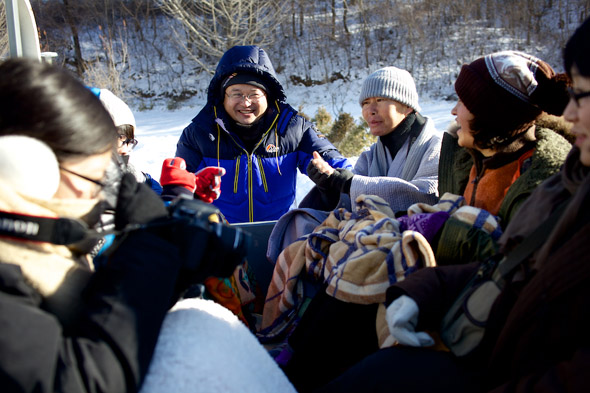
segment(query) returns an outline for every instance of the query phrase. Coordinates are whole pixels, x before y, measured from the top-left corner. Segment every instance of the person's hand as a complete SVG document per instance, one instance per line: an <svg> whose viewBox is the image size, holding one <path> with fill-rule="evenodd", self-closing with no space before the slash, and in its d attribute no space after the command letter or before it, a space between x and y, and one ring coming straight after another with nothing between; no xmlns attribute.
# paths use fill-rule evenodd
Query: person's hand
<svg viewBox="0 0 590 393"><path fill-rule="evenodd" d="M426 332L415 332L415 327L417 323L419 310L418 306L414 300L406 295L402 295L388 306L386 312L386 320L391 335L399 344L416 347L424 347L434 345L434 341Z"/></svg>
<svg viewBox="0 0 590 393"><path fill-rule="evenodd" d="M134 175L130 173L125 173L122 178L121 181L115 209L115 229L119 230L124 228L129 224L144 224L157 218L166 217L168 212L163 202L157 194L148 186L142 183L137 182Z"/></svg>
<svg viewBox="0 0 590 393"><path fill-rule="evenodd" d="M319 172L328 176L332 175L333 171L334 173L334 168L331 167L320 155L317 151L313 151L313 158L310 162L315 168Z"/></svg>
<svg viewBox="0 0 590 393"><path fill-rule="evenodd" d="M350 171L346 169L334 169L324 160L321 157L315 150L313 154L314 157L308 165L307 172L308 176L317 186L323 193L344 192L349 192L350 188L350 183L354 174Z"/></svg>
<svg viewBox="0 0 590 393"><path fill-rule="evenodd" d="M210 203L219 198L221 190L220 191L221 176L225 175L226 172L224 168L220 167L206 167L195 174L196 180L196 189L194 193L195 197L205 202Z"/></svg>
<svg viewBox="0 0 590 393"><path fill-rule="evenodd" d="M186 163L184 159L179 157L174 158L168 158L164 160L162 167L160 182L162 186L180 186L186 189L192 193L194 193L196 189L196 175L186 170Z"/></svg>

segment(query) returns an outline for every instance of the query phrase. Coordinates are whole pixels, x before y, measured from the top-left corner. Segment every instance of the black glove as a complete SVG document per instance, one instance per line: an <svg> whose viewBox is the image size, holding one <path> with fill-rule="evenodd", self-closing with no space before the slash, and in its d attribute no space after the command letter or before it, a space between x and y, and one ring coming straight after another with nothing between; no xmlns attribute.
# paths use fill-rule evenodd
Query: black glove
<svg viewBox="0 0 590 393"><path fill-rule="evenodd" d="M115 228L118 230L122 229L129 224L144 224L154 219L168 216L168 212L163 202L159 196L145 184L137 182L133 174L127 173L122 177L115 210Z"/></svg>
<svg viewBox="0 0 590 393"><path fill-rule="evenodd" d="M335 191L338 193L350 193L350 186L354 175L349 169L337 169L330 175L321 172L315 167L311 161L310 162L307 169L307 173L309 177L323 193L332 193Z"/></svg>

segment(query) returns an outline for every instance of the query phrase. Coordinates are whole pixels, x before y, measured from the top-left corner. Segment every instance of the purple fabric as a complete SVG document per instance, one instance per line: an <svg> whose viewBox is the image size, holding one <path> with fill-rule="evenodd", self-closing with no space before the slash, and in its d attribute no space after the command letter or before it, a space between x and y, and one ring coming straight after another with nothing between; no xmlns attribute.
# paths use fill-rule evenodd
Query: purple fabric
<svg viewBox="0 0 590 393"><path fill-rule="evenodd" d="M409 216L403 216L397 218L400 223L400 231L411 230L421 233L430 243L450 216L449 213L441 211L442 212L426 213L420 213Z"/></svg>

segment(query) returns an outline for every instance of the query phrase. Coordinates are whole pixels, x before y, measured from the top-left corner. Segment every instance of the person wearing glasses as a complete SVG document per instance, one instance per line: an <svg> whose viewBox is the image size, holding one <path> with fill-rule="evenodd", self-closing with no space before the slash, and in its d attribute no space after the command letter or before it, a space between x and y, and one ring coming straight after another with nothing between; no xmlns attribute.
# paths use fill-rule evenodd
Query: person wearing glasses
<svg viewBox="0 0 590 393"><path fill-rule="evenodd" d="M100 269L95 269L92 259L78 241L83 228L93 227L104 208L103 190L108 186L105 174L116 152L118 135L112 120L98 98L68 71L32 60L10 59L0 63L0 144L6 147L6 138L16 138L18 143L9 145L12 155L2 154L2 168L10 167L19 175L0 176L0 208L3 224L0 233L0 361L0 383L5 391L74 392L99 391L136 391L146 373L164 316L175 299L175 287L182 263L177 247L167 240L146 231L135 232L111 250L108 260ZM144 224L156 218L167 216L167 211L160 197L127 173L122 178L114 217L118 231L130 224ZM59 220L67 220L72 226L60 227Z"/></svg>
<svg viewBox="0 0 590 393"><path fill-rule="evenodd" d="M294 392L286 377L251 333L223 307L202 299L177 300L186 287L215 270L215 264L185 254L196 241L206 242L196 234L183 241L179 235L195 229L170 218L168 211L160 197L129 173L123 174L119 182L115 214L116 242L100 258L105 261L98 265L80 245L103 210L105 188L112 187L107 178L107 171L117 150L119 136L110 115L97 97L66 69L29 59L9 59L0 63L0 324L0 384L5 392L136 392L143 388L148 392L180 392L188 386L205 391L222 391L227 386L228 363L237 382L239 375L260 375L259 382L250 380L253 391ZM164 365L179 364L166 356L171 351L187 361L171 379ZM187 340L179 343L174 332L183 332ZM218 353L223 345L230 349ZM179 307L168 312L175 302Z"/></svg>
<svg viewBox="0 0 590 393"><path fill-rule="evenodd" d="M352 168L350 164L326 138L319 134L314 125L299 115L286 101L285 91L279 81L267 53L258 46L235 46L226 51L217 65L216 72L209 85L206 105L183 131L177 144L176 156L185 159L188 172L196 172L207 167L223 167L226 173L222 179L220 197L213 202L231 223L276 220L293 207L295 199L297 168L304 174L315 150L334 168Z"/></svg>
<svg viewBox="0 0 590 393"><path fill-rule="evenodd" d="M130 161L132 151L137 145L139 141L135 138L136 130L136 123L134 115L128 105L121 99L107 89L91 88L92 92L99 98L111 116L117 128L118 136L117 150L119 157L123 164L123 171L134 174L138 182L145 182L155 192L159 195L162 193L162 186L151 175L136 168Z"/></svg>
<svg viewBox="0 0 590 393"><path fill-rule="evenodd" d="M562 116L573 124L571 129L575 142L559 172L551 176L538 186L517 211L502 235L500 254L521 262L511 270L500 262L496 265L481 262L421 269L387 290L388 321L389 329L398 345L382 349L366 357L337 378L316 392L400 391L407 392L580 392L588 390L589 377L584 371L590 367L590 338L587 333L590 328L590 271L589 267L590 205L590 19L586 19L568 41L563 52L564 68L573 81L569 98ZM505 284L498 288L490 309L478 309L479 301L455 302L460 293L481 293L468 282L481 276L481 266L490 266L490 273L482 276L501 277ZM468 315L474 322L452 335L442 328L443 318L456 314L448 312L452 304L461 305L458 315ZM544 95L542 84L529 84L530 96ZM475 324L479 325L479 340L464 341L473 329ZM442 346L430 346L439 335L450 351ZM538 228L544 228L539 242L528 242L539 236ZM554 105L562 105L561 96L555 96ZM493 64L488 62L474 68L481 70ZM461 350L457 345L463 341L466 345ZM484 280L479 287L490 284Z"/></svg>

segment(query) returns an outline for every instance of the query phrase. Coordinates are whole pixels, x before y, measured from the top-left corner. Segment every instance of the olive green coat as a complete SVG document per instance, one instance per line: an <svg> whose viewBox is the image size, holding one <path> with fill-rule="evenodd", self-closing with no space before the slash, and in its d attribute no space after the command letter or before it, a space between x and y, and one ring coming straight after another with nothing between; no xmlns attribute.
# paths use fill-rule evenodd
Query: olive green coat
<svg viewBox="0 0 590 393"><path fill-rule="evenodd" d="M505 228L518 209L536 187L552 174L558 172L571 148L571 144L564 138L550 129L537 127L535 133L537 142L535 151L531 159L530 165L512 185L509 189L501 205L498 215L501 227ZM438 265L454 264L486 259L497 251L497 245L488 234L479 229L474 228L455 219L449 219L445 224L441 232L437 244L433 246ZM457 143L457 138L446 132L443 137L439 165L439 196L447 192L459 195L463 195L473 163L473 157L467 149L460 147Z"/></svg>

